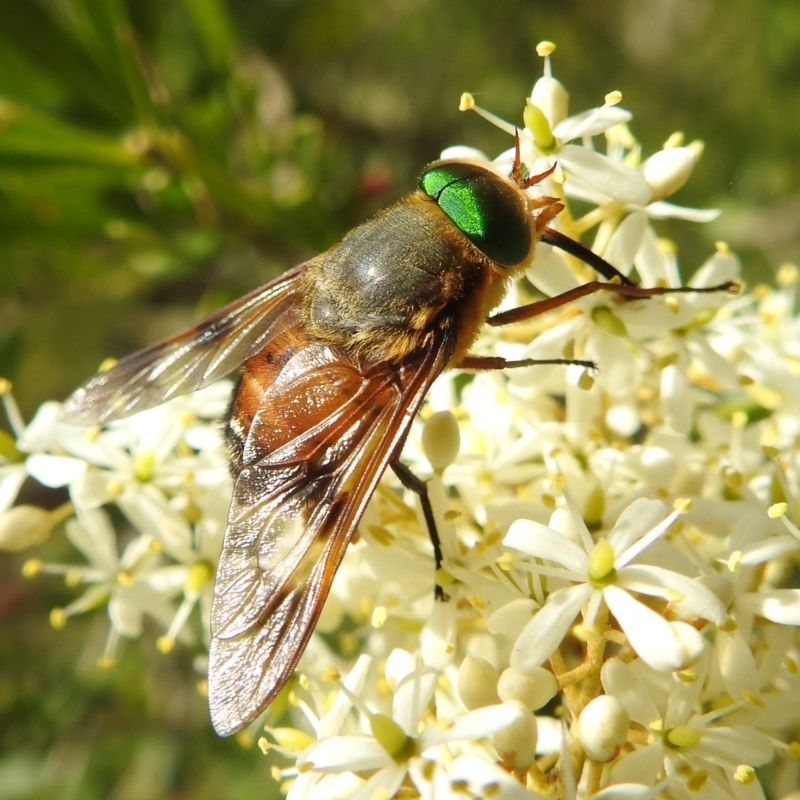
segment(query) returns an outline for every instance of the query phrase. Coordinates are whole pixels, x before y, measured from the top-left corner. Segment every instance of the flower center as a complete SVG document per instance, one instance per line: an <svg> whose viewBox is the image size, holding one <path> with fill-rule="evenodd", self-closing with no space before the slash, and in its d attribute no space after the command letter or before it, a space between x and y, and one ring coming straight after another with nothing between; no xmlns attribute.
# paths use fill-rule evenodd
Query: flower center
<svg viewBox="0 0 800 800"><path fill-rule="evenodd" d="M375 714L370 719L371 731L376 740L397 764L407 760L414 752L415 742L411 737L407 736L401 727L391 718L382 714Z"/></svg>
<svg viewBox="0 0 800 800"><path fill-rule="evenodd" d="M702 734L700 730L694 727L687 725L677 726L667 731L664 736L664 742L666 746L675 749L694 746L700 741Z"/></svg>
<svg viewBox="0 0 800 800"><path fill-rule="evenodd" d="M590 556L589 563L589 576L590 580L595 586L600 587L606 586L613 582L616 576L616 571L614 567L615 553L611 544L605 540L601 540L594 547Z"/></svg>

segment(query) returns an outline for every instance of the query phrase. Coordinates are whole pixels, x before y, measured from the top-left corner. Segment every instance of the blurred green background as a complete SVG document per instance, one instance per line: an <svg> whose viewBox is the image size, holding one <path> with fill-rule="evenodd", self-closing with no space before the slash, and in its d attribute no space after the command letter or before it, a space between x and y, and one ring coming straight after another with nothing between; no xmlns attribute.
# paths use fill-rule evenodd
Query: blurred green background
<svg viewBox="0 0 800 800"><path fill-rule="evenodd" d="M646 154L677 130L708 145L691 181L673 200L684 205L725 208L726 214L710 226L665 222L658 230L677 241L684 275L690 275L723 237L743 256L748 281L768 281L781 263L798 260L800 217L800 17L795 0L755 3L750 0L471 0L169 0L6 0L0 16L0 376L8 377L27 418L44 399L62 398L110 355L122 355L182 326L335 242L350 227L411 188L418 170L448 144L465 143L494 154L510 146L509 138L475 116L457 112L461 91L472 91L482 106L519 123L524 99L542 68L534 46L543 38L557 42L553 69L570 92L573 113L601 103L606 91L620 89ZM31 585L19 577L19 561L4 558L0 572L0 798L244 798L273 796L268 759L212 735L187 653L162 656L154 648L155 632L124 648L119 668L100 674L86 658L86 642L99 635L98 620L78 620L59 633L47 626L47 610L72 598L71 591L43 578Z"/></svg>

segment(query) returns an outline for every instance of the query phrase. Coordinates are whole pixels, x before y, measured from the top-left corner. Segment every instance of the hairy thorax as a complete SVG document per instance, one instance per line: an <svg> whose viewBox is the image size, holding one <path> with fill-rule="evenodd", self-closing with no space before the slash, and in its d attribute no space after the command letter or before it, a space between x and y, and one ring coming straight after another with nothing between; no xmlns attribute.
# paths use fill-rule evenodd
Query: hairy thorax
<svg viewBox="0 0 800 800"><path fill-rule="evenodd" d="M501 273L458 231L435 203L420 193L416 193L351 231L338 245L310 262L307 273L306 323L309 333L322 341L345 348L357 356L385 360L400 360L413 351L424 347L430 332L440 325L452 325L458 334L457 351L465 351L470 345L486 314L502 297L505 282Z"/></svg>

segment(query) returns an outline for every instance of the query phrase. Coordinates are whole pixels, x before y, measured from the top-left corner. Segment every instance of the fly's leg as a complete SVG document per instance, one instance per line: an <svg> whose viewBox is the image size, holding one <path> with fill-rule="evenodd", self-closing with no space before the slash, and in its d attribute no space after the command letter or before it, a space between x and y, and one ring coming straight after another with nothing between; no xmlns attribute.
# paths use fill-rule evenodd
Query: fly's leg
<svg viewBox="0 0 800 800"><path fill-rule="evenodd" d="M418 495L434 553L436 572L441 568L443 559L440 541L426 483L412 472L409 467L397 460L390 463L392 469L404 487ZM444 601L450 599L438 583L435 587L435 596L437 600Z"/></svg>
<svg viewBox="0 0 800 800"><path fill-rule="evenodd" d="M716 286L708 287L647 287L611 282L591 281L553 297L534 302L493 315L486 320L490 326L501 326L528 319L548 312L581 298L604 290L629 299L644 299L667 294L688 293L714 293L723 292L738 293L740 284L736 281L727 281Z"/></svg>
<svg viewBox="0 0 800 800"><path fill-rule="evenodd" d="M510 360L500 357L467 354L454 367L465 370L495 370L546 365L578 365L590 369L596 369L596 364L590 360L558 359L528 359Z"/></svg>

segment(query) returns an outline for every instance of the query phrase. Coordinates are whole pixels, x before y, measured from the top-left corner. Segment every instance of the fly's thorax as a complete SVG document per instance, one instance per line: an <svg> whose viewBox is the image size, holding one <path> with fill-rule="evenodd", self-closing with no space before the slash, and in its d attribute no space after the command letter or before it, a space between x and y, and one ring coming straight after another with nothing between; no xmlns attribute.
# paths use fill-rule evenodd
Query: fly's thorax
<svg viewBox="0 0 800 800"><path fill-rule="evenodd" d="M495 279L495 266L458 229L433 200L422 192L416 192L350 232L340 243L309 264L305 314L309 332L318 339L348 348L361 354L384 359L399 359L423 345L432 327L453 316L458 317L458 310L465 299L484 293Z"/></svg>

